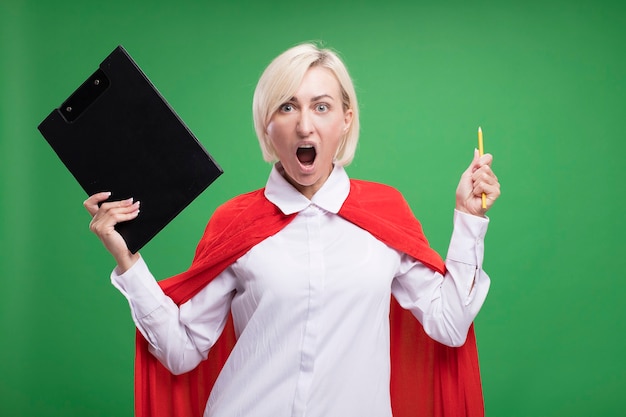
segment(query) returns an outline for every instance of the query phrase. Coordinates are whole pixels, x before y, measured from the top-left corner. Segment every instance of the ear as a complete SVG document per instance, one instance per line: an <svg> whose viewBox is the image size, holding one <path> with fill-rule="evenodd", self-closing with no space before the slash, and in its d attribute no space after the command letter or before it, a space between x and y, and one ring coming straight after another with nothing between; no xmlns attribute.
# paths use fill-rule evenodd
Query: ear
<svg viewBox="0 0 626 417"><path fill-rule="evenodd" d="M351 125L353 116L353 111L350 107L350 109L347 109L344 113L344 127L343 132L346 133L349 129Z"/></svg>

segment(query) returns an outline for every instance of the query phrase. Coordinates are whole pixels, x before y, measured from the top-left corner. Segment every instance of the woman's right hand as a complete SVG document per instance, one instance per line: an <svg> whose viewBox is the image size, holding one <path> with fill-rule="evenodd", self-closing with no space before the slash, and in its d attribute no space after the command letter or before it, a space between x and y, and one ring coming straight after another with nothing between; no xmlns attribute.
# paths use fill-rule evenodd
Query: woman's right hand
<svg viewBox="0 0 626 417"><path fill-rule="evenodd" d="M97 235L107 249L113 256L116 260L119 268L118 272L122 273L129 269L140 257L139 253L134 254L129 250L125 241L115 228L116 223L128 221L137 217L139 212L140 201L134 202L132 198L126 200L102 203L109 198L111 194L110 192L102 192L90 196L83 204L92 217L90 224L90 230Z"/></svg>

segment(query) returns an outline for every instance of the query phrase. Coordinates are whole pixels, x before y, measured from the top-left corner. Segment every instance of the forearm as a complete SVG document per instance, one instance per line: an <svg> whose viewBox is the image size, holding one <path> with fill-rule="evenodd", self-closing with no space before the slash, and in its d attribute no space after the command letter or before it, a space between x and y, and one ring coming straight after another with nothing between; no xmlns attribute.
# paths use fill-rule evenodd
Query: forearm
<svg viewBox="0 0 626 417"><path fill-rule="evenodd" d="M119 266L111 275L112 284L127 298L130 306L132 318L137 328L148 342L150 352L154 355L173 373L177 374L186 372L194 368L208 354L208 347L203 351L199 350L194 339L194 333L189 330L179 307L170 298L165 295L141 258L122 274Z"/></svg>
<svg viewBox="0 0 626 417"><path fill-rule="evenodd" d="M489 276L481 269L484 253L484 241L488 220L455 212L455 226L446 261L446 271L445 275L432 271L417 261L405 269L408 270L394 281L394 295L403 307L409 309L422 324L426 333L435 340L450 346L459 346L464 343L470 326L478 313L486 297L490 283Z"/></svg>
<svg viewBox="0 0 626 417"><path fill-rule="evenodd" d="M435 296L428 312L424 315L423 324L425 330L432 338L450 346L460 346L464 344L469 328L479 312L486 298L490 284L490 280L487 274L479 266L448 260L446 262L447 272L441 280L441 285L438 291L434 291Z"/></svg>

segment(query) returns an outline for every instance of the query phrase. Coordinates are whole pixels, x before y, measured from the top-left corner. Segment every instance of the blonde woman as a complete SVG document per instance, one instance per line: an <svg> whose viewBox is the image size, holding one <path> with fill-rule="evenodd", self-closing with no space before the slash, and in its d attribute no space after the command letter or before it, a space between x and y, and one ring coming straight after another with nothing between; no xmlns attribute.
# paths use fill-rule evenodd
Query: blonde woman
<svg viewBox="0 0 626 417"><path fill-rule="evenodd" d="M500 194L499 182L490 168L492 155L475 155L457 186L453 233L445 263L429 246L419 223L398 191L385 185L350 179L344 169L354 156L359 134L359 118L356 94L346 67L335 52L308 43L291 48L273 60L260 78L253 99L254 124L265 161L274 163L265 188L234 198L216 210L198 246L192 266L182 274L157 283L140 254L132 254L113 226L139 216L140 201L103 202L110 194L98 193L84 202L93 217L90 226L118 262L111 281L128 300L137 329L136 410L137 416L287 417L455 415L483 415L482 393L472 324L488 292L490 279L482 269L483 241L488 222L484 215ZM487 210L481 206L481 193L487 196Z"/></svg>

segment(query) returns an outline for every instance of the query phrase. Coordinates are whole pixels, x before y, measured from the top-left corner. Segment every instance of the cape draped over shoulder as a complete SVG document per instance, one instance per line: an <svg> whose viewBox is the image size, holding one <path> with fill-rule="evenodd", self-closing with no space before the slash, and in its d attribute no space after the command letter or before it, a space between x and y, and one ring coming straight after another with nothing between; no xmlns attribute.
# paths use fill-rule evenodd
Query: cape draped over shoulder
<svg viewBox="0 0 626 417"><path fill-rule="evenodd" d="M457 348L447 347L428 337L419 322L409 311L402 309L392 296L390 313L391 351L391 400L394 417L432 416L437 417L479 417L484 415L484 409L476 343L473 325L469 329L466 344ZM257 244L283 229L297 214L285 215L264 196L264 188L234 198L217 209L209 222L196 250L192 264L187 271L158 283L178 306L187 301L229 266ZM207 360L203 361L193 370L181 375L172 375L148 350L148 343L137 330L136 338L135 383L135 412L137 417L202 416L212 387L236 340L231 317L218 341L211 349ZM398 191L386 185L350 179L350 192L338 214L345 219L366 230L379 240L396 249L410 255L435 271L445 274L445 265L441 258L429 245L418 222L407 203Z"/></svg>

